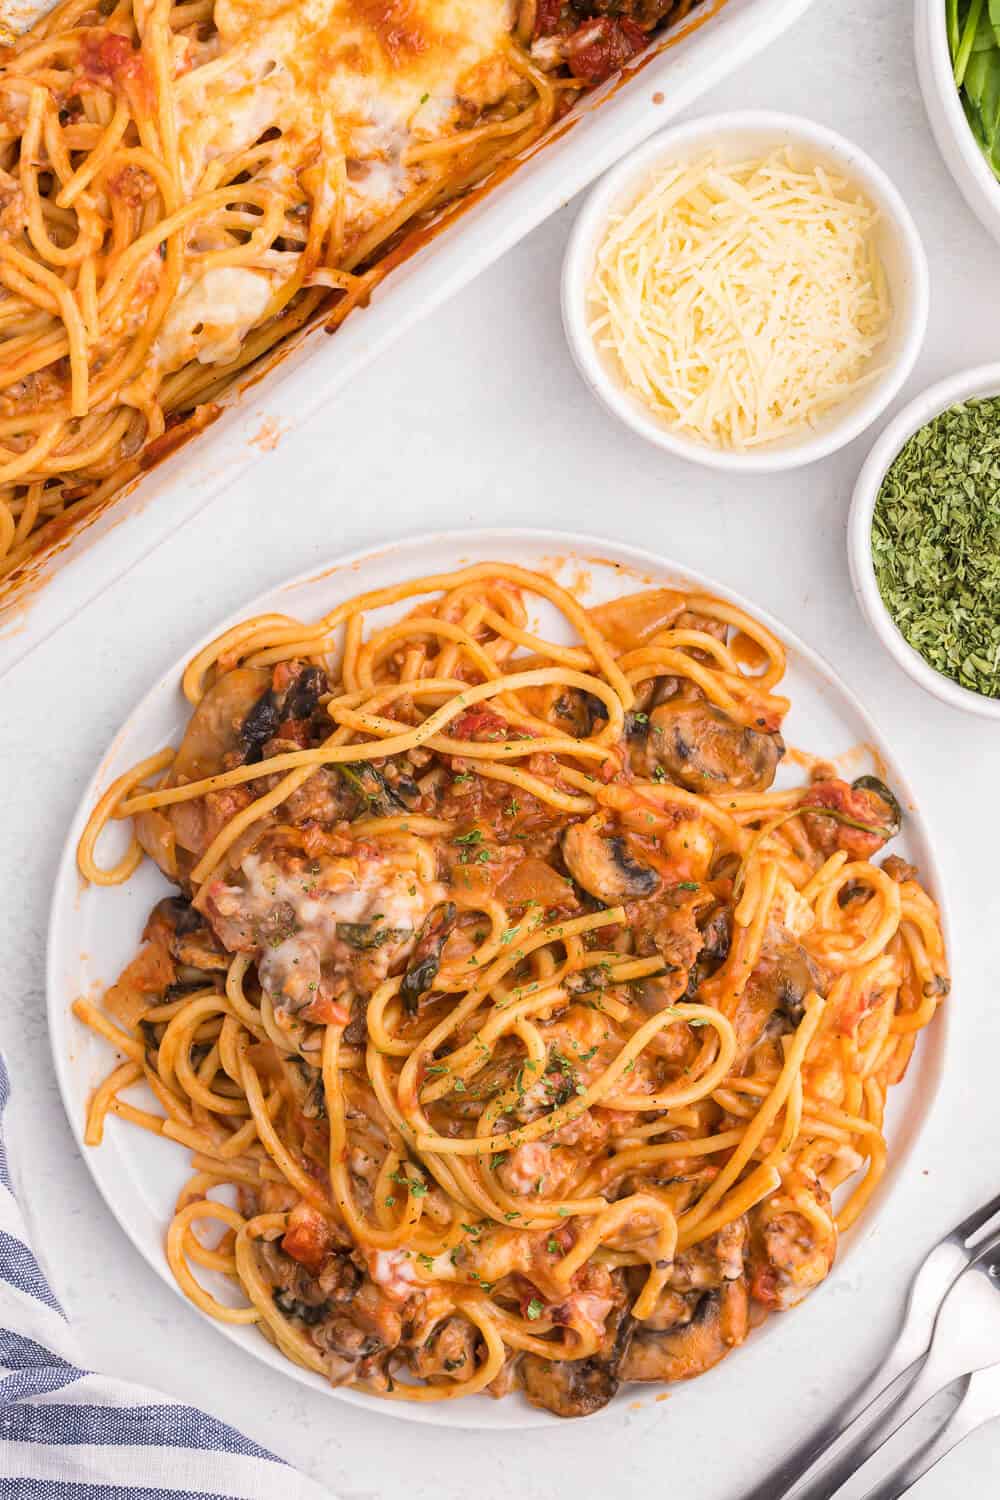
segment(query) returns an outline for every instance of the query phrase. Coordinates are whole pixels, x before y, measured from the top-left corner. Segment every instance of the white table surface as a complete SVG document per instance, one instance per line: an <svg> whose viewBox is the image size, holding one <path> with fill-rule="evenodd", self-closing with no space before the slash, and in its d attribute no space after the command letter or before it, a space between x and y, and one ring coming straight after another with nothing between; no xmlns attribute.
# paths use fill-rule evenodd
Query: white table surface
<svg viewBox="0 0 1000 1500"><path fill-rule="evenodd" d="M589 397L570 364L558 320L558 267L575 208L572 203L363 376L346 396L259 462L254 472L6 678L0 724L3 1000L0 1037L13 1066L31 1208L55 1282L93 1364L165 1389L225 1417L348 1497L388 1500L529 1500L666 1493L688 1500L734 1500L875 1363L890 1333L911 1268L940 1232L1000 1186L1000 1006L996 1000L998 727L946 708L909 683L869 634L852 600L843 544L850 491L870 436L812 469L758 481L718 476L667 457L620 428ZM936 836L956 918L953 1046L948 1080L908 1176L845 1273L781 1323L760 1362L750 1344L683 1396L587 1422L489 1438L402 1423L328 1400L245 1359L156 1279L110 1218L72 1142L49 1063L42 960L50 888L63 835L86 779L117 726L154 678L195 638L266 585L339 553L417 530L492 524L572 527L655 548L755 598L826 655L873 711L905 761ZM896 178L926 240L933 299L928 342L902 399L960 367L1000 358L1000 251L969 213L938 158L922 109L912 57L910 0L817 0L810 14L769 51L703 100L703 111L763 105L807 114L855 138ZM978 1433L919 1487L920 1500L996 1491L987 1481L1000 1470L1000 1428Z"/></svg>

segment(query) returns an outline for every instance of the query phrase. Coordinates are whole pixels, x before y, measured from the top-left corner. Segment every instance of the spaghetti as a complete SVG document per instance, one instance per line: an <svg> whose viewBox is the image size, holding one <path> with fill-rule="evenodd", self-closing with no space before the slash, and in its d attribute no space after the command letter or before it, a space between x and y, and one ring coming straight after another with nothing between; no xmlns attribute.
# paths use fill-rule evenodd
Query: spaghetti
<svg viewBox="0 0 1000 1500"><path fill-rule="evenodd" d="M623 1381L688 1379L715 1363L770 1311L790 1307L829 1273L840 1232L860 1214L884 1171L883 1106L949 984L936 906L898 855L872 862L900 825L892 791L871 777L849 785L820 764L805 786L773 788L784 749L781 642L743 611L711 597L651 589L588 611L548 577L496 562L355 597L312 624L269 614L231 628L191 661L182 683L193 712L181 745L144 761L103 795L79 844L80 871L92 882L124 881L146 853L179 889L153 909L141 949L98 1006L80 999L74 1009L122 1058L91 1101L85 1139L97 1146L112 1114L189 1149L193 1169L166 1235L169 1264L187 1297L215 1319L255 1326L290 1359L324 1376L399 1400L430 1401L521 1388L531 1401L567 1417L597 1410ZM100 839L113 820L132 820L133 844L113 869L99 863ZM558 612L564 645L539 633L528 604Z"/></svg>
<svg viewBox="0 0 1000 1500"><path fill-rule="evenodd" d="M687 14L694 0L626 0L611 19L585 0L566 6L539 0L363 0L63 0L25 35L0 51L0 576L18 567L59 529L45 524L92 509L185 435L205 425L234 376L298 330L322 317L331 329L370 294L386 267L385 252L399 237L539 139L585 87L604 80L645 46L652 31Z"/></svg>

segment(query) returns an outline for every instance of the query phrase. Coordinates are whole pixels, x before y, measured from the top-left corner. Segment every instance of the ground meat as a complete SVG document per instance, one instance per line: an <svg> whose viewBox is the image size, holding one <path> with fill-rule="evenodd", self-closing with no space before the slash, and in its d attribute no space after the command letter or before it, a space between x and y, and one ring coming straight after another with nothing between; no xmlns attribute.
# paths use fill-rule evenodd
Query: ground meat
<svg viewBox="0 0 1000 1500"><path fill-rule="evenodd" d="M796 1304L828 1275L836 1255L837 1235L828 1194L813 1173L794 1172L784 1186L786 1191L809 1196L829 1219L829 1227L825 1230L788 1205L786 1193L779 1194L753 1209L750 1215L752 1246L751 1292L754 1299L769 1308L786 1309Z"/></svg>
<svg viewBox="0 0 1000 1500"><path fill-rule="evenodd" d="M547 858L556 846L565 816L555 812L534 796L506 783L488 779L475 773L475 762L454 756L451 761L451 773L438 784L434 811L436 815L455 823L462 829L480 828L490 841L503 847L512 845L521 853ZM553 758L546 756L528 757L525 769L543 776L552 776Z"/></svg>
<svg viewBox="0 0 1000 1500"><path fill-rule="evenodd" d="M686 993L692 968L704 945L704 935L698 926L696 908L699 897L698 892L686 892L673 887L647 900L626 904L626 913L634 937L636 953L640 955L658 954L662 958L666 972L645 982L642 988L642 1002L651 1011L660 1010L678 1001Z"/></svg>
<svg viewBox="0 0 1000 1500"><path fill-rule="evenodd" d="M601 83L618 71L645 47L648 37L636 23L628 19L602 17L585 23L567 39L567 61L573 76L590 85Z"/></svg>
<svg viewBox="0 0 1000 1500"><path fill-rule="evenodd" d="M571 4L563 0L536 0L534 38L539 38L572 31L584 21L595 18L607 18L630 21L644 32L650 32L668 19L676 7L676 0L572 0Z"/></svg>
<svg viewBox="0 0 1000 1500"><path fill-rule="evenodd" d="M256 794L245 784L208 792L204 796L180 803L170 809L170 817L177 845L197 857L203 855L217 836L238 813L250 805Z"/></svg>
<svg viewBox="0 0 1000 1500"><path fill-rule="evenodd" d="M881 869L893 880L900 884L917 879L918 872L915 866L907 862L897 855L889 855L883 860Z"/></svg>
<svg viewBox="0 0 1000 1500"><path fill-rule="evenodd" d="M355 814L356 798L339 773L325 768L320 768L310 776L306 782L292 793L279 808L280 818L297 825L310 822L330 827L351 817ZM265 747L267 753L272 753L269 747Z"/></svg>
<svg viewBox="0 0 1000 1500"><path fill-rule="evenodd" d="M715 1234L676 1257L670 1279L670 1287L679 1292L701 1291L721 1286L726 1281L735 1280L742 1274L747 1237L747 1224L745 1218L740 1218L725 1226Z"/></svg>

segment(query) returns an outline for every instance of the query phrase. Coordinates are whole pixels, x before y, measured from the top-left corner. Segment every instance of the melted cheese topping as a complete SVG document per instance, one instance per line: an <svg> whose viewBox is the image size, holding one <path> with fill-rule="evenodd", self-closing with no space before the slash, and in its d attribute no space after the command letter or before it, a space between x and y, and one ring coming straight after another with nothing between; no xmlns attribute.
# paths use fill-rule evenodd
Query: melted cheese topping
<svg viewBox="0 0 1000 1500"><path fill-rule="evenodd" d="M274 273L234 266L211 268L199 276L182 278L178 294L168 309L157 342L159 367L168 373L195 358L205 364L231 361L237 357L245 337L262 317L270 300L275 280Z"/></svg>
<svg viewBox="0 0 1000 1500"><path fill-rule="evenodd" d="M507 59L513 0L217 0L214 16L217 34L205 43L174 38L175 107L182 186L188 196L227 181L226 164L253 150L267 133L278 132L250 167L253 183L271 183L284 194L335 199L338 185L343 191L343 244L348 246L394 211L428 174L419 153L410 161L406 152L470 126L483 109L505 98L519 78ZM262 319L275 291L294 274L301 254L293 247L282 250L264 249L256 262L187 273L154 351L159 369L170 372L191 360L222 364L235 358L248 332ZM199 220L191 235L191 247L200 252L217 248L211 219Z"/></svg>
<svg viewBox="0 0 1000 1500"><path fill-rule="evenodd" d="M718 448L741 449L776 441L810 424L875 376L870 358L886 337L891 310L883 272L873 241L877 212L851 184L819 165L797 166L786 149L758 161L725 165L714 155L663 170L627 210L613 217L598 253L590 293L594 342L616 362L629 390L679 434Z"/></svg>
<svg viewBox="0 0 1000 1500"><path fill-rule="evenodd" d="M395 206L415 178L402 158L408 145L446 135L460 122L463 109L475 111L503 97L516 77L506 62L506 43L512 21L510 0L217 0L214 17L218 33L198 56L180 59L177 85L179 145L185 187L192 191L212 161L248 150L268 129L282 132L282 166L293 171L316 161L324 146L342 151L348 165L348 221L362 227Z"/></svg>
<svg viewBox="0 0 1000 1500"><path fill-rule="evenodd" d="M793 885L783 873L779 872L777 876L774 895L768 913L768 934L776 926L780 941L789 937L797 940L810 931L815 924L815 916L809 903Z"/></svg>
<svg viewBox="0 0 1000 1500"><path fill-rule="evenodd" d="M377 855L326 860L317 875L290 873L253 853L242 861L247 886L226 887L220 883L210 888L214 921L228 924L230 941L261 951L258 966L261 983L268 993L300 1005L318 992L323 962L339 948L338 923L363 924L378 922L389 937L372 952L372 964L387 973L389 964L409 955L428 912L444 898L445 888L437 882L425 883L416 872ZM269 922L278 934L263 945L259 934Z"/></svg>
<svg viewBox="0 0 1000 1500"><path fill-rule="evenodd" d="M337 922L363 923L373 920L377 912L387 928L417 930L431 908L445 898L445 887L438 882L424 883L415 871L374 852L363 857L337 857L322 862L320 873L304 877L298 872L290 874L257 854L246 855L241 865L248 884L242 898L244 910L263 916L277 904L286 904L294 914L297 930L333 937Z"/></svg>

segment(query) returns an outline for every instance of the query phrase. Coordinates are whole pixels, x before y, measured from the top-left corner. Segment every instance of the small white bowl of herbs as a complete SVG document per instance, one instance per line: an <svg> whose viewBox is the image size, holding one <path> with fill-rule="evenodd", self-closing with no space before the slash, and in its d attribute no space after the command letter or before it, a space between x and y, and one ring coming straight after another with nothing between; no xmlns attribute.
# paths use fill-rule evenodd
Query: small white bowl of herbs
<svg viewBox="0 0 1000 1500"><path fill-rule="evenodd" d="M915 44L917 69L928 118L939 149L967 204L994 238L1000 240L1000 0L915 0Z"/></svg>
<svg viewBox="0 0 1000 1500"><path fill-rule="evenodd" d="M1000 718L1000 363L963 372L936 384L908 405L880 436L861 471L854 491L848 527L849 562L856 597L869 623L899 665L925 689L951 705L982 716Z"/></svg>

